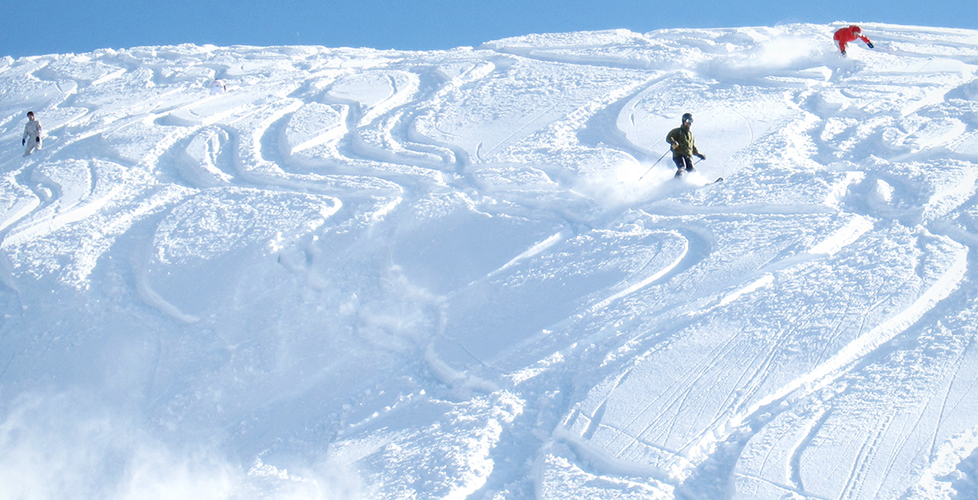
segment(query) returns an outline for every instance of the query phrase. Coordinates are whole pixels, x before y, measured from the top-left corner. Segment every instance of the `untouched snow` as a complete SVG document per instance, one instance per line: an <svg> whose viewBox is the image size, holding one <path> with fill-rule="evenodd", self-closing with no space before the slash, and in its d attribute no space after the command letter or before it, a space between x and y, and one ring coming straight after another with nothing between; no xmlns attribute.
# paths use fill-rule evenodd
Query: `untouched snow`
<svg viewBox="0 0 978 500"><path fill-rule="evenodd" d="M0 498L661 499L978 499L978 31L864 24L877 49L855 44L842 59L831 42L834 26L798 24L767 28L527 35L438 53L307 47L150 47L0 60ZM675 181L664 137L685 111L694 114L697 143L708 158L691 177ZM19 140L30 108L47 130L43 151L23 158ZM215 77L227 81L229 93L210 97L207 87Z"/></svg>

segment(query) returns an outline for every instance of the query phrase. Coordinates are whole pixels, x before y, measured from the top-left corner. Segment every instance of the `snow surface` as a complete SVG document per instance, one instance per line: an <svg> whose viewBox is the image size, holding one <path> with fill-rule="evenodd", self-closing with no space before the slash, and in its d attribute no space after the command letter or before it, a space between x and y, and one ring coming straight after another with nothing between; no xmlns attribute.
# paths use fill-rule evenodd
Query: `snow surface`
<svg viewBox="0 0 978 500"><path fill-rule="evenodd" d="M283 47L170 46L0 60L0 309L0 498L661 499L978 499L978 31L863 24L877 49L856 43L842 59L830 39L835 26L798 24L774 27L530 35L437 53ZM691 111L698 145L708 157L691 177L676 181L663 136ZM27 109L35 110L47 133L43 151L23 158L20 140ZM207 87L215 77L227 81L229 93L210 97Z"/></svg>

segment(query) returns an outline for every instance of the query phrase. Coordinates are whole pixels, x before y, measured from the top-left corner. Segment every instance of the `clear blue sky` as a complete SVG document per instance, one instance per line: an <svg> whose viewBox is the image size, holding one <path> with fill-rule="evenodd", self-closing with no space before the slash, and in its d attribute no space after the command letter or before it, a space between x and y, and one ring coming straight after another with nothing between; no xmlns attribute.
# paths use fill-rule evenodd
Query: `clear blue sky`
<svg viewBox="0 0 978 500"><path fill-rule="evenodd" d="M794 22L829 23L837 20L978 29L978 0L944 0L937 2L914 0L771 0L746 1L712 0L667 1L655 0L379 0L40 0L24 2L4 2L0 19L0 55L19 56L90 51L95 49L186 43L226 45L290 45L294 44L426 50L478 45L491 39L534 33L623 28L639 32L676 27L706 28L711 27L766 26Z"/></svg>

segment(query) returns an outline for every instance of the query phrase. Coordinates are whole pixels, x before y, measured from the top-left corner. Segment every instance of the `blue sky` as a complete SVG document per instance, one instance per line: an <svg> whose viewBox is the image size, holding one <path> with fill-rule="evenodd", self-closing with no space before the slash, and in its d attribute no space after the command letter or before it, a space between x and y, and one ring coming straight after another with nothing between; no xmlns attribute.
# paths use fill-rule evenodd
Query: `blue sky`
<svg viewBox="0 0 978 500"><path fill-rule="evenodd" d="M978 0L945 0L933 7L919 0L761 0L757 1L697 0L667 2L654 0L478 0L281 0L274 2L254 0L43 0L24 3L5 2L0 22L0 55L21 56L71 52L80 53L96 49L186 43L226 45L290 45L294 44L422 50L445 49L460 46L475 46L492 39L534 33L621 28L642 32L675 27L709 28L714 27L766 26L792 22L830 23L838 21L868 22L978 29Z"/></svg>

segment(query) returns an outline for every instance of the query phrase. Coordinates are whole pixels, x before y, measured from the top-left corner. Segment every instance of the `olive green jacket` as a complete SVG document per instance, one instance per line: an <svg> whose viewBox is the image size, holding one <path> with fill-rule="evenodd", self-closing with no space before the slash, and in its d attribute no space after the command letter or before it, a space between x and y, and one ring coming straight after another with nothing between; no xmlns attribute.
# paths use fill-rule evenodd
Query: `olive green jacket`
<svg viewBox="0 0 978 500"><path fill-rule="evenodd" d="M666 139L672 147L673 157L691 156L700 154L696 147L693 135L689 128L680 127L672 130L668 133Z"/></svg>

